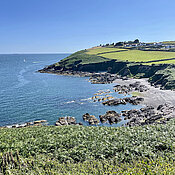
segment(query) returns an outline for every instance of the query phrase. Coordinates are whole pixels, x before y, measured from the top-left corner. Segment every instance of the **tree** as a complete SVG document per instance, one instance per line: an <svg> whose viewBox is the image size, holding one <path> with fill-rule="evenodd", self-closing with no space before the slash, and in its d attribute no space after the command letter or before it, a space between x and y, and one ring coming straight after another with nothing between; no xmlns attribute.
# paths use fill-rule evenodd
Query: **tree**
<svg viewBox="0 0 175 175"><path fill-rule="evenodd" d="M134 42L135 43L139 43L140 42L139 39L135 39Z"/></svg>
<svg viewBox="0 0 175 175"><path fill-rule="evenodd" d="M116 46L123 46L125 44L123 42L119 42L114 45Z"/></svg>
<svg viewBox="0 0 175 175"><path fill-rule="evenodd" d="M132 41L128 41L128 44L132 44L134 42Z"/></svg>

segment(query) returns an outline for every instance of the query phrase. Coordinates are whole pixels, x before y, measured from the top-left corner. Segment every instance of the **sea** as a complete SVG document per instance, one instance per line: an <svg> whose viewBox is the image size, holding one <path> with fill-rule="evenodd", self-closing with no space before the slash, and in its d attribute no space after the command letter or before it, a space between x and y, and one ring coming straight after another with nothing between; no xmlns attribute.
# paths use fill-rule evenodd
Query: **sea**
<svg viewBox="0 0 175 175"><path fill-rule="evenodd" d="M55 63L71 54L1 54L0 57L0 126L6 126L16 124L21 124L38 120L47 120L49 125L54 125L59 117L72 116L76 118L77 122L81 122L85 125L89 124L82 119L82 114L88 113L97 117L104 114L109 110L115 110L117 113L123 110L138 109L142 106L139 105L135 106L130 104L114 106L105 106L100 102L95 102L91 99L96 93L102 90L105 91L111 91L110 95L116 98L122 98L126 96L113 92L113 86L117 84L92 84L88 81L88 77L78 77L57 75L37 72L37 70L41 69L48 65ZM98 124L101 126L111 126L115 127L120 126L125 123L124 118L120 123L112 125L106 124Z"/></svg>

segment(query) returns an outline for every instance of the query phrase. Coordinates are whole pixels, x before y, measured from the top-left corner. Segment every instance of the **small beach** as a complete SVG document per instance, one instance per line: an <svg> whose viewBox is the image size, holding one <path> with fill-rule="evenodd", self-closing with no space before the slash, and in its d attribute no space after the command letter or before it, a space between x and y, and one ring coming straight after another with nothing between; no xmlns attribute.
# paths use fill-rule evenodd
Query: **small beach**
<svg viewBox="0 0 175 175"><path fill-rule="evenodd" d="M160 106L159 105L167 103L173 105L175 104L175 91L169 90L161 90L160 88L156 88L153 86L151 86L147 79L141 78L143 79L132 79L126 80L118 79L114 81L114 83L122 85L128 85L132 83L139 82L141 82L139 83L148 87L148 90L140 93L141 97L145 98L144 99L143 103L141 104L156 107Z"/></svg>

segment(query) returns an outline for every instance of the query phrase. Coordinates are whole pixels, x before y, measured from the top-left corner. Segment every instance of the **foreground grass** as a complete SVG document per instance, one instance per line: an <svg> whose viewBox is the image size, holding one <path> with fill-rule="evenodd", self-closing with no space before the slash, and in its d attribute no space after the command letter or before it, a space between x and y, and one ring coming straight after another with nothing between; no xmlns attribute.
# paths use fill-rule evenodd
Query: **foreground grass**
<svg viewBox="0 0 175 175"><path fill-rule="evenodd" d="M171 120L168 124L164 125L151 126L127 128L123 127L114 128L110 127L93 127L73 126L53 127L55 126L43 127L39 127L15 129L0 129L0 153L3 157L0 161L1 168L6 172L16 172L24 171L45 172L49 171L53 174L60 171L60 173L75 174L78 172L83 174L87 173L98 172L98 174L105 174L104 172L130 172L152 172L157 171L161 172L165 169L167 171L174 172L175 136L175 120ZM10 152L18 163L13 164L9 161L4 166L4 161L9 160L7 153Z"/></svg>
<svg viewBox="0 0 175 175"><path fill-rule="evenodd" d="M164 175L175 174L175 162L171 160L167 160L160 158L153 160L147 159L134 161L127 163L129 162L120 163L122 162L117 162L114 160L93 160L75 163L68 162L64 163L59 163L57 160L51 159L48 157L41 156L36 158L31 157L28 159L19 158L21 163L16 166L17 167L12 167L12 165L9 165L1 171L5 174L50 174L69 175L67 174L74 175L89 175L93 174L96 175L111 174L126 175L135 174L139 175L148 174Z"/></svg>
<svg viewBox="0 0 175 175"><path fill-rule="evenodd" d="M118 161L124 162L140 158L155 158L159 156L164 157L171 157L173 152L175 154L175 121L170 121L172 122L166 125L150 126L129 128L127 127L114 128L110 127L83 127L77 126L57 127L51 126L47 127L43 127L15 129L2 129L0 132L0 142L1 140L0 151L1 153L12 152L18 150L19 154L24 157L35 156L39 154L49 154L50 158L55 158L62 162L68 161L75 162L83 161L92 159L97 159L104 160L110 158L114 158Z"/></svg>

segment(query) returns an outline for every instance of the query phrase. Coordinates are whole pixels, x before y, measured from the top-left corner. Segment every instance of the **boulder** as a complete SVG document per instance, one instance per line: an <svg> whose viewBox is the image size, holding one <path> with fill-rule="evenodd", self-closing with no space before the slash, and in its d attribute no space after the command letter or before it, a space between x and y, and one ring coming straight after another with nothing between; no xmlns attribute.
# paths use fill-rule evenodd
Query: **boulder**
<svg viewBox="0 0 175 175"><path fill-rule="evenodd" d="M82 116L83 120L87 121L90 125L95 125L99 124L99 120L93 115L91 115L88 113L87 113Z"/></svg>
<svg viewBox="0 0 175 175"><path fill-rule="evenodd" d="M117 123L120 121L121 121L120 114L116 113L118 112L112 111L107 111L106 114L102 115L99 116L101 122L104 123L108 121L110 124Z"/></svg>
<svg viewBox="0 0 175 175"><path fill-rule="evenodd" d="M34 121L34 124L46 123L48 121L46 120L37 120L39 121Z"/></svg>
<svg viewBox="0 0 175 175"><path fill-rule="evenodd" d="M69 116L65 117L61 117L56 121L55 125L57 126L70 125L82 125L82 123L76 123L76 121L75 117L72 117Z"/></svg>

